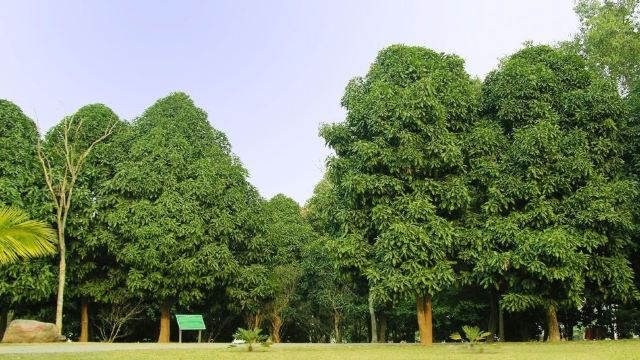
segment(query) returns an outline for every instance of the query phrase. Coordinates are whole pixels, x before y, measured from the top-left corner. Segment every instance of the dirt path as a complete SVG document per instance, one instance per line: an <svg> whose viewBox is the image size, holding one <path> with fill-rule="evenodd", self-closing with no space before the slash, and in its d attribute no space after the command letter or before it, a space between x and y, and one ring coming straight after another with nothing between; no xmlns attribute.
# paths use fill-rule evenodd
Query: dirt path
<svg viewBox="0 0 640 360"><path fill-rule="evenodd" d="M113 351L122 350L149 350L172 349L190 349L194 348L203 349L212 348L210 349L228 347L228 343L205 343L201 344L195 343L185 343L181 344L177 343L162 344L154 343L57 343L46 344L0 344L0 354L40 353L56 353L79 352Z"/></svg>

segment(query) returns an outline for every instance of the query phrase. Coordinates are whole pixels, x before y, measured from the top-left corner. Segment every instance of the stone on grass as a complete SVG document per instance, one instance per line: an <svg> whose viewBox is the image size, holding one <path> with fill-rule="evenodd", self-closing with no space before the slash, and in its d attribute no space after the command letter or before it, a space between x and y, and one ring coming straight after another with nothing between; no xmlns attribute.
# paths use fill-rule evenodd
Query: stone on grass
<svg viewBox="0 0 640 360"><path fill-rule="evenodd" d="M58 330L56 324L42 322L31 320L13 320L8 326L4 334L2 341L4 343L43 343L65 341L65 337L58 334Z"/></svg>

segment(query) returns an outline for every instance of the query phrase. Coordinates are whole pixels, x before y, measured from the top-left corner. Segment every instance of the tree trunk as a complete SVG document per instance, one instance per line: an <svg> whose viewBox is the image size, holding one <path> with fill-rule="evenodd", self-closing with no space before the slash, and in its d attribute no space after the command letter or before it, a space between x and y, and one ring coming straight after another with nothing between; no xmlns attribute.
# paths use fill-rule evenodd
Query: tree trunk
<svg viewBox="0 0 640 360"><path fill-rule="evenodd" d="M552 306L546 309L547 316L548 334L548 342L555 342L560 341L560 335L559 326L557 318L556 308Z"/></svg>
<svg viewBox="0 0 640 360"><path fill-rule="evenodd" d="M340 330L341 316L339 312L334 310L334 331L335 339L336 343L342 343L342 335Z"/></svg>
<svg viewBox="0 0 640 360"><path fill-rule="evenodd" d="M79 339L79 342L89 342L89 316L88 301L85 299L81 299L81 331Z"/></svg>
<svg viewBox="0 0 640 360"><path fill-rule="evenodd" d="M380 321L378 341L381 343L386 343L387 333L387 318L386 314L382 313L379 316Z"/></svg>
<svg viewBox="0 0 640 360"><path fill-rule="evenodd" d="M378 342L377 331L377 323L374 305L373 300L371 293L369 293L369 297L368 300L369 304L369 308L371 327L371 343L376 343Z"/></svg>
<svg viewBox="0 0 640 360"><path fill-rule="evenodd" d="M170 299L165 299L161 307L160 330L158 341L160 343L166 343L170 342L170 311L172 303Z"/></svg>
<svg viewBox="0 0 640 360"><path fill-rule="evenodd" d="M506 341L505 334L504 313L504 311L502 307L498 303L498 333L499 341L504 342Z"/></svg>
<svg viewBox="0 0 640 360"><path fill-rule="evenodd" d="M492 334L487 338L487 342L494 342L494 337L497 333L498 325L498 305L495 290L491 289L490 292L490 313L488 327L488 331Z"/></svg>
<svg viewBox="0 0 640 360"><path fill-rule="evenodd" d="M569 341L572 341L573 339L573 331L575 324L573 319L569 319L566 323L565 335L565 339Z"/></svg>
<svg viewBox="0 0 640 360"><path fill-rule="evenodd" d="M431 295L427 294L425 295L417 295L416 299L417 307L417 314L420 338L421 345L431 345L433 340L432 325L432 300Z"/></svg>
<svg viewBox="0 0 640 360"><path fill-rule="evenodd" d="M281 341L281 332L283 323L281 318L279 314L275 314L273 318L271 324L272 322L272 339L273 343L280 343Z"/></svg>
<svg viewBox="0 0 640 360"><path fill-rule="evenodd" d="M62 215L60 211L58 211L58 227L57 231L58 239L58 247L60 259L59 262L59 266L58 289L56 307L56 319L55 319L57 328L60 335L62 334L63 318L64 293L66 277L66 247L64 237L64 225L62 225Z"/></svg>
<svg viewBox="0 0 640 360"><path fill-rule="evenodd" d="M248 315L246 321L247 321L247 325L250 330L254 330L260 328L261 328L262 321L262 317L261 316L260 311L259 311L254 314L250 315Z"/></svg>
<svg viewBox="0 0 640 360"><path fill-rule="evenodd" d="M8 324L9 309L7 305L2 305L2 309L0 309L0 341L2 340L3 336Z"/></svg>

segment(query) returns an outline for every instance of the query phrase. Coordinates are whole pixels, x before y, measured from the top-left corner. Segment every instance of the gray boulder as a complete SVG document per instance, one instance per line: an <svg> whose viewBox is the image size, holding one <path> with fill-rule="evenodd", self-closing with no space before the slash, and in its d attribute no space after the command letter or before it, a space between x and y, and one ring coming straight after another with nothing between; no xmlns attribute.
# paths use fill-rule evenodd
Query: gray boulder
<svg viewBox="0 0 640 360"><path fill-rule="evenodd" d="M65 341L65 337L58 334L58 330L56 324L42 322L31 320L13 320L8 326L4 334L2 341L4 343L41 343Z"/></svg>

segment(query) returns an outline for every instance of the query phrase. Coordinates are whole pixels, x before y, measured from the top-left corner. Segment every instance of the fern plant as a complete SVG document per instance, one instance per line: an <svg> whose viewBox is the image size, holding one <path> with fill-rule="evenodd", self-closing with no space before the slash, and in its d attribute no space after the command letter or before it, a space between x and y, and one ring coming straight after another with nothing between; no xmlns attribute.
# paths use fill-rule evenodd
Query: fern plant
<svg viewBox="0 0 640 360"><path fill-rule="evenodd" d="M480 328L476 326L468 326L466 325L462 328L466 338L469 342L471 347L480 342L484 340L489 336L491 336L491 333L480 330ZM456 340L463 340L463 337L457 331L450 336L451 339Z"/></svg>
<svg viewBox="0 0 640 360"><path fill-rule="evenodd" d="M261 332L262 330L258 328L252 330L250 329L239 328L234 335L234 338L238 340L243 340L248 346L248 350L249 352L253 351L253 345L257 344L261 344L263 346L267 347L271 345L268 335L262 335Z"/></svg>

